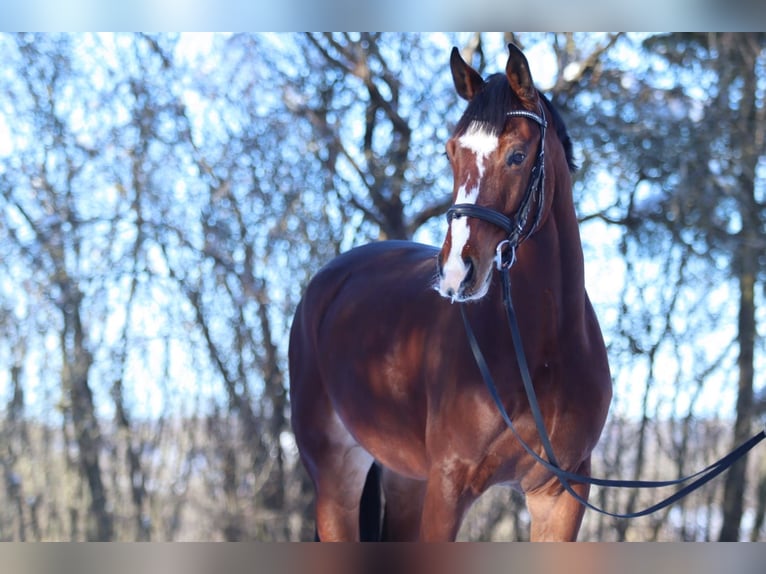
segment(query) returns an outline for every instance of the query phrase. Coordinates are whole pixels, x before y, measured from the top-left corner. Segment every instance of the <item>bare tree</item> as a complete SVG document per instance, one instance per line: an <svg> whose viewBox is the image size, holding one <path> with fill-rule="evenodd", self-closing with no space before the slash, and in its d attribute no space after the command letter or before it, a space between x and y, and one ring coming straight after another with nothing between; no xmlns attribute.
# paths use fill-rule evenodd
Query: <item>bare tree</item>
<svg viewBox="0 0 766 574"><path fill-rule="evenodd" d="M493 72L507 40L549 51L556 68L544 87L566 121L581 168L574 179L588 266L608 265L613 285L592 292L606 335L616 388L613 410L594 461L594 473L612 477L669 478L702 468L747 435L759 409L757 364L765 350L758 336L763 274L763 36L734 34L348 34L212 36L202 47L179 35L0 35L4 74L0 74L0 131L10 143L0 142L0 270L0 361L7 394L0 405L3 485L0 489L0 538L20 540L305 539L312 536L310 487L291 438L287 394L286 341L293 310L311 274L338 252L377 238L440 238L451 185L442 149L462 109L454 93L444 46L456 43L483 73ZM763 455L753 451L748 462L663 514L626 523L587 513L581 538L601 540L733 539L762 537L764 509ZM473 509L460 536L466 539L525 538L529 524L521 498L499 488ZM593 500L616 513L653 503L657 494L594 489ZM753 511L754 529L742 532L741 515Z"/></svg>
<svg viewBox="0 0 766 574"><path fill-rule="evenodd" d="M90 505L88 537L95 540L110 540L114 531L100 462L101 432L95 409L89 375L93 359L83 318L83 292L78 269L87 253L83 253L82 228L84 224L77 203L77 188L87 154L66 129L66 120L58 111L63 89L69 78L72 63L66 40L56 40L56 59L50 60L39 51L38 39L18 36L18 55L26 70L20 88L31 105L28 120L46 134L46 145L40 157L30 154L21 159L20 179L4 182L2 191L6 218L15 212L18 225L8 224L6 232L18 251L41 284L46 300L58 313L61 386L68 419L72 426L79 453L78 458L79 469L89 489Z"/></svg>

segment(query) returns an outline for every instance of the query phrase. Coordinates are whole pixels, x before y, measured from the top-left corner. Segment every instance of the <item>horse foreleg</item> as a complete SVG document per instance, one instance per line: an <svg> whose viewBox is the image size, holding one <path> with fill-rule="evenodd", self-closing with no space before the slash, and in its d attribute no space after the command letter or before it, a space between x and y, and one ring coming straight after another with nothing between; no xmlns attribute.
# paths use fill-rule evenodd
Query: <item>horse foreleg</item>
<svg viewBox="0 0 766 574"><path fill-rule="evenodd" d="M408 478L398 474L384 467L382 471L382 483L385 500L383 530L382 537L384 541L393 541L400 542L417 540L419 535L424 494L426 485L425 481Z"/></svg>
<svg viewBox="0 0 766 574"><path fill-rule="evenodd" d="M530 541L575 541L577 537L585 511L585 507L566 491L558 480L554 479L549 486L537 491L526 493L527 506L530 514L531 524ZM580 483L570 483L573 490L585 500L589 498L589 485ZM586 476L590 476L590 459L588 459L574 472Z"/></svg>
<svg viewBox="0 0 766 574"><path fill-rule="evenodd" d="M454 469L449 471L440 469L431 472L428 478L425 492L420 531L420 539L424 541L454 541L458 533L464 513L476 497L465 485L465 472Z"/></svg>

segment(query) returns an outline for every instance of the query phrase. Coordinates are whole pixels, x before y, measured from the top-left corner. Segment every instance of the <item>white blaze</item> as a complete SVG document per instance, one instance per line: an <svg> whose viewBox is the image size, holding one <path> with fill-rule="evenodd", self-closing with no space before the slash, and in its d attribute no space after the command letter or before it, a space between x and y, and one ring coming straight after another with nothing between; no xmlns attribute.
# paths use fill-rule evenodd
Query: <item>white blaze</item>
<svg viewBox="0 0 766 574"><path fill-rule="evenodd" d="M458 189L456 200L456 204L464 203L475 204L478 197L481 182L485 169L485 163L488 156L496 150L499 142L498 137L488 132L482 124L475 121L457 141L459 146L474 153L477 176L475 180L469 177ZM466 217L454 218L450 224L451 242L451 248L443 267L443 272L438 285L438 290L442 296L449 297L454 301L457 297L460 286L468 271L462 257L462 252L469 239L470 231Z"/></svg>
<svg viewBox="0 0 766 574"><path fill-rule="evenodd" d="M484 162L489 155L496 150L499 142L498 137L488 132L484 124L477 122L473 122L469 126L465 133L458 140L459 145L472 151L476 156L477 165L479 172L479 181L484 173Z"/></svg>

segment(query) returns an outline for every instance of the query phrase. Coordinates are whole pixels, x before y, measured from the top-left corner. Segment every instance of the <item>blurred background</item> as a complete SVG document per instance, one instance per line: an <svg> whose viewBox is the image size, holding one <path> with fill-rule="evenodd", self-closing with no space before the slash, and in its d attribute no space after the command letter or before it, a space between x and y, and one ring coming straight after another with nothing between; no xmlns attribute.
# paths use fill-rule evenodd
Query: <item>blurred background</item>
<svg viewBox="0 0 766 574"><path fill-rule="evenodd" d="M454 44L483 75L504 70L509 40L525 49L537 86L549 96L567 123L579 165L574 190L586 258L587 285L608 345L615 387L611 412L594 460L594 475L622 479L667 479L700 470L761 429L766 406L764 329L766 325L766 35L761 33L629 34L500 33L406 34L1 34L0 52L0 540L240 540L281 541L313 538L312 488L299 462L290 429L286 354L291 315L309 278L333 256L358 244L392 237L440 244L452 186L443 147L464 107L454 92L447 59ZM690 497L652 516L629 521L586 513L580 540L760 540L766 538L766 454L760 446L747 459ZM530 526L522 495L496 486L473 507L460 532L462 540L526 540ZM667 490L636 492L593 488L592 501L615 513L639 510L670 494Z"/></svg>

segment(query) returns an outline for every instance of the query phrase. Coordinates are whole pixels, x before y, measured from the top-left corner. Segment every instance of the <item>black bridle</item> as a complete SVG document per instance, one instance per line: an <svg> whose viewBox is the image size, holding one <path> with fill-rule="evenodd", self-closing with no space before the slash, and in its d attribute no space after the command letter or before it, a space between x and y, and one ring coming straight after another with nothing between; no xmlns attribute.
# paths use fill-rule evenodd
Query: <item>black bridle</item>
<svg viewBox="0 0 766 574"><path fill-rule="evenodd" d="M606 515L618 518L634 518L648 515L666 507L696 490L729 468L766 437L766 429L762 430L730 453L704 469L694 474L674 480L660 481L616 480L595 478L574 473L561 468L554 453L537 398L523 348L521 335L512 302L511 293L510 271L515 261L515 249L536 231L540 223L544 206L544 143L546 122L541 109L541 116L525 110L509 111L508 116L526 117L538 123L541 129L541 141L526 192L515 214L511 218L491 209L471 204L456 204L447 211L448 220L463 216L474 217L496 225L507 233L507 237L499 243L496 249L496 265L501 277L504 305L519 369L531 411L547 460L541 456L521 438L506 410L469 322L464 304L459 305L470 346L483 379L504 421L526 452L540 464L557 477L566 491L585 507ZM654 505L640 511L622 514L609 512L590 503L572 488L571 482L609 487L632 488L657 488L684 484L694 480L688 485ZM538 204L534 224L525 231L532 203Z"/></svg>
<svg viewBox="0 0 766 574"><path fill-rule="evenodd" d="M468 203L456 204L449 208L447 212L448 221L464 216L477 218L493 224L505 231L507 236L497 247L497 256L496 260L498 268L503 260L508 263L512 258L516 248L536 231L542 219L545 201L544 178L545 148L544 144L547 124L542 107L539 114L524 110L515 110L507 113L505 117L524 117L534 121L540 126L540 142L535 160L530 175L529 183L516 211L511 217L490 208ZM537 205L537 210L533 224L527 228L528 219L533 205Z"/></svg>

